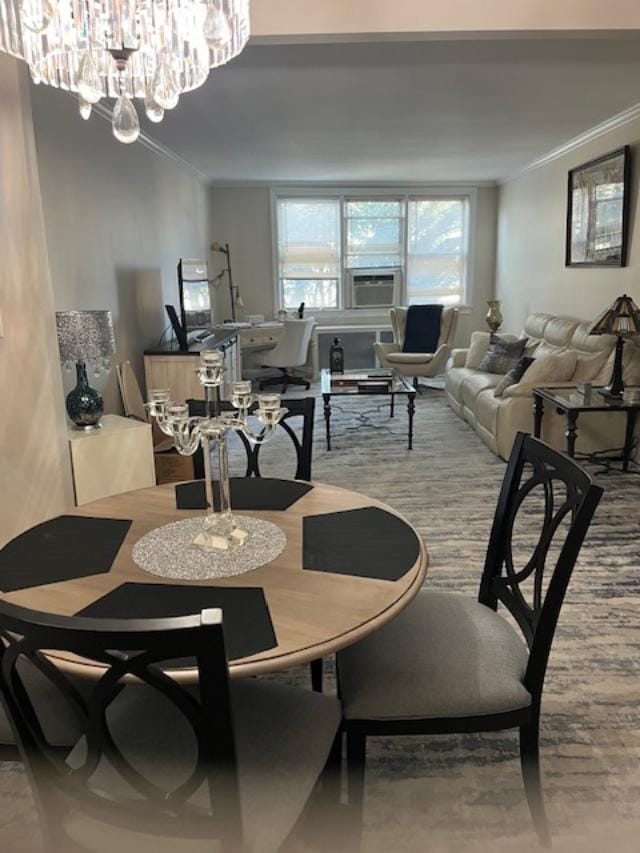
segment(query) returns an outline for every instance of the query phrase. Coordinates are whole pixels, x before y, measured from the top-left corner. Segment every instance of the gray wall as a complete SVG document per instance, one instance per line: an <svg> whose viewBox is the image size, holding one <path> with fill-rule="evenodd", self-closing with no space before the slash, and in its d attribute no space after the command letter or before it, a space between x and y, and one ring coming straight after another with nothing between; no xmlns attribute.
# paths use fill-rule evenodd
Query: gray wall
<svg viewBox="0 0 640 853"><path fill-rule="evenodd" d="M245 305L244 314L259 313L271 318L274 313L270 203L270 188L261 186L247 187L227 187L213 186L210 191L210 214L212 239L230 244L232 254L234 281L239 287ZM468 342L471 331L485 327L486 300L492 298L494 289L497 200L497 188L482 187L477 190L477 216L474 254L472 265L474 283L472 312L461 315L458 326L457 344L462 345ZM358 312L352 312L338 321L333 315L326 315L327 322L370 323L376 320L388 322L388 312L383 312L378 318L364 317ZM223 286L218 289L216 302L218 319L229 317L229 302L225 278ZM315 314L321 323L321 315Z"/></svg>
<svg viewBox="0 0 640 853"><path fill-rule="evenodd" d="M32 88L33 113L47 241L56 309L109 309L113 314L117 346L115 361L130 359L142 380L142 351L157 342L168 322L163 307L166 302L178 305L176 268L179 257L207 257L209 240L207 187L192 172L139 144L124 145L113 139L109 122L94 114L87 123L78 116L76 99L60 91L45 86ZM120 399L114 370L107 377L91 380L104 394L106 411L120 412ZM64 375L65 390L73 386L75 377Z"/></svg>
<svg viewBox="0 0 640 853"><path fill-rule="evenodd" d="M0 100L2 112L0 123L0 252L3 267L0 291L0 318L4 332L0 340L0 387L2 394L0 425L0 547L21 531L47 518L61 513L72 502L72 495L62 391L57 355L53 293L48 267L32 127L26 65L0 53Z"/></svg>
<svg viewBox="0 0 640 853"><path fill-rule="evenodd" d="M566 314L583 318L594 318L619 295L625 292L640 301L640 223L636 214L638 174L637 162L640 155L640 119L612 131L545 165L506 183L500 188L496 291L498 298L502 299L506 330L518 332L527 314L537 311ZM625 144L633 145L628 266L621 268L568 268L564 266L568 170Z"/></svg>

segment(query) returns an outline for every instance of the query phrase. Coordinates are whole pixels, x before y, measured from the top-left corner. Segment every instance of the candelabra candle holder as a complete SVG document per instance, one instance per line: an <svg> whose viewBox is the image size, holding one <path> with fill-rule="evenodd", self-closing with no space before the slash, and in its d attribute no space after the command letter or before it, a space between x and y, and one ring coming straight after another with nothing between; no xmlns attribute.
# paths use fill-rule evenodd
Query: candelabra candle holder
<svg viewBox="0 0 640 853"><path fill-rule="evenodd" d="M280 394L253 395L250 381L233 382L231 386L231 401L236 411L223 413L219 411L217 390L224 380L224 364L222 355L218 350L202 351L198 377L205 390L207 417L190 417L187 404L171 401L169 391L164 389L150 389L147 407L163 432L173 438L177 451L183 455L193 455L201 445L203 451L207 502L210 508L204 520L202 530L194 540L195 544L205 549L230 550L243 546L250 534L242 527L241 521L231 513L227 437L230 432L240 432L252 443L264 443L274 436L277 426L286 412L281 406ZM211 445L217 446L219 490L219 501L217 507L214 497L211 466ZM257 400L258 406L253 413L261 426L257 432L251 427L249 411Z"/></svg>

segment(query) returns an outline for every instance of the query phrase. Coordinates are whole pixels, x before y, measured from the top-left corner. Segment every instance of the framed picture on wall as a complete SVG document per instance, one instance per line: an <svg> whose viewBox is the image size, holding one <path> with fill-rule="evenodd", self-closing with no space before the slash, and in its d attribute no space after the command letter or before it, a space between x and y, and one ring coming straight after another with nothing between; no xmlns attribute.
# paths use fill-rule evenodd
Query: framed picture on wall
<svg viewBox="0 0 640 853"><path fill-rule="evenodd" d="M630 182L630 146L625 146L608 154L572 169L568 175L567 227L565 265L574 267L589 266L613 266L620 267L626 265Z"/></svg>

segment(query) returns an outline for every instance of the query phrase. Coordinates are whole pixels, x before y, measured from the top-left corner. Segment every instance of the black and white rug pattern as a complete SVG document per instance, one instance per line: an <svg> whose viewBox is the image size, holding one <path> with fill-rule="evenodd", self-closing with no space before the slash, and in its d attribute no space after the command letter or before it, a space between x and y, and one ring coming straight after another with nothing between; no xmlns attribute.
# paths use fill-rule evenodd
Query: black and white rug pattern
<svg viewBox="0 0 640 853"><path fill-rule="evenodd" d="M640 476L612 473L596 478L606 490L572 580L551 655L544 700L541 741L547 805L556 850L635 850L640 829ZM447 407L442 390L424 391L416 400L414 451L407 451L405 406L399 401L392 421L384 402L374 397L339 399L333 409L333 451L325 451L322 405L318 405L313 473L316 480L354 489L382 500L401 511L424 537L431 560L426 586L476 595L495 504L505 464L490 452L472 430ZM372 739L369 746L363 849L367 851L508 851L536 849L536 842L523 794L516 732L475 735ZM34 849L35 818L25 774L19 765L0 762L0 849L14 852ZM278 440L262 449L264 476L293 476L285 441ZM308 670L302 669L277 677L308 685ZM334 687L330 671L327 690Z"/></svg>

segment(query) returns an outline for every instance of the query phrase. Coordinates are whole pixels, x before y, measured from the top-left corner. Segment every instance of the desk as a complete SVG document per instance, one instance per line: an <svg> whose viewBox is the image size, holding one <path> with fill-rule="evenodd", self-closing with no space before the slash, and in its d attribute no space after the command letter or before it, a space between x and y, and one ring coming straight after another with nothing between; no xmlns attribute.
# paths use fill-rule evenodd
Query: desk
<svg viewBox="0 0 640 853"><path fill-rule="evenodd" d="M203 346L197 345L192 346L186 351L181 351L171 344L145 350L144 355L145 382L147 390L151 388L169 388L172 399L180 401L188 399L204 399L204 390L196 374ZM238 335L237 330L215 329L207 344L207 349L217 348L223 352L225 361L225 382L220 393L225 400L228 396L228 384L240 379L240 351L238 345Z"/></svg>
<svg viewBox="0 0 640 853"><path fill-rule="evenodd" d="M238 587L263 587L277 639L277 645L252 656L229 662L232 676L246 676L285 670L292 666L307 663L351 645L379 628L405 608L422 586L427 566L427 553L420 537L400 515L383 503L358 493L323 484L313 484L313 488L285 510L236 512L268 520L278 525L288 538L284 551L273 561L252 571L226 579L189 581L185 583ZM166 485L104 499L74 510L73 515L133 520L109 572L3 593L3 599L25 607L57 614L72 615L125 582L148 583L177 583L143 571L132 559L132 548L140 538L151 530L176 520L202 515L201 511L177 510L173 485ZM395 581L319 571L302 570L303 517L377 506L400 519L408 534L417 536L416 561ZM86 675L94 674L99 667L80 663L57 651L55 656ZM195 670L186 667L171 673L177 678L188 681L195 677ZM367 538L368 548L377 548L374 535ZM335 548L338 555L341 551L340 537L335 538Z"/></svg>

